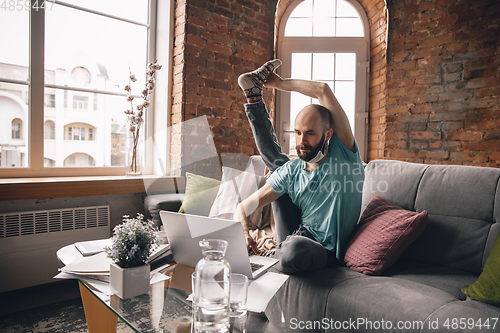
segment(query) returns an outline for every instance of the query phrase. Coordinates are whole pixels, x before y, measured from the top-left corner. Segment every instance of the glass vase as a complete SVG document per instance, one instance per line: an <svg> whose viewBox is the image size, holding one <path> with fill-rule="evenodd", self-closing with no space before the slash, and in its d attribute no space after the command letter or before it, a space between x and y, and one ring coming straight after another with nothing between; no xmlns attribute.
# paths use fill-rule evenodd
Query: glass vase
<svg viewBox="0 0 500 333"><path fill-rule="evenodd" d="M129 157L127 160L126 171L126 175L129 176L138 176L142 175L142 168L139 150L137 146L136 149L132 149L129 153Z"/></svg>
<svg viewBox="0 0 500 333"><path fill-rule="evenodd" d="M142 149L143 145L142 144L142 138L140 134L142 134L142 129L138 127L137 132L129 132L129 137L127 153L126 157L126 176L138 176L142 175L143 152Z"/></svg>
<svg viewBox="0 0 500 333"><path fill-rule="evenodd" d="M230 266L224 257L228 243L224 240L209 239L200 241L199 244L202 250L203 257L196 265L193 284L194 288L193 293L193 312L194 332L214 332L223 333L228 332L229 328L230 301L229 297L230 293Z"/></svg>

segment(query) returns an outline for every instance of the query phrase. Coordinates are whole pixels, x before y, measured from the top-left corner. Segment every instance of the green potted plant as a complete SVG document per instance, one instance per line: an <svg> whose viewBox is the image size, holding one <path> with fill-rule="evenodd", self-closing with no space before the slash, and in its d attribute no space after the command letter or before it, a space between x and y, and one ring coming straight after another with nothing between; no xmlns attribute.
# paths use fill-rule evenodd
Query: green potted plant
<svg viewBox="0 0 500 333"><path fill-rule="evenodd" d="M144 216L138 213L136 218L130 218L126 215L124 216L123 223L115 227L111 246L105 248L107 255L111 258L113 262L110 266L110 287L113 292L121 298L125 299L148 293L150 284L150 266L145 262L156 245L157 241L157 232L154 227L152 221L144 221Z"/></svg>

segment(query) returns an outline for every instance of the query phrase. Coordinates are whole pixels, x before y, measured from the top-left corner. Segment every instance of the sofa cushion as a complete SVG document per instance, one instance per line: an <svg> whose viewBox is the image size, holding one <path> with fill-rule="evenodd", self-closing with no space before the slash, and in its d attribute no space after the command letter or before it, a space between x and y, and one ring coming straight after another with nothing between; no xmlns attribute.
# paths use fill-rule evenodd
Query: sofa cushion
<svg viewBox="0 0 500 333"><path fill-rule="evenodd" d="M496 190L494 206L494 214L493 218L496 223L500 223L500 178L497 184L496 189Z"/></svg>
<svg viewBox="0 0 500 333"><path fill-rule="evenodd" d="M500 175L500 169L483 167L479 167L455 165L432 165L426 171L421 180L415 203L415 210L427 210L429 214L461 217L486 221L491 223L493 222L494 200Z"/></svg>
<svg viewBox="0 0 500 333"><path fill-rule="evenodd" d="M469 298L465 301L456 301L450 302L437 309L430 316L424 326L425 329L421 331L430 333L441 332L462 332L473 333L498 332L500 323L498 319L500 314L500 308L492 305L476 301Z"/></svg>
<svg viewBox="0 0 500 333"><path fill-rule="evenodd" d="M380 195L399 207L410 210L415 210L414 203L420 180L425 171L429 167L428 165L405 162L389 160L375 160L369 162L365 169L365 179L363 188L362 205L361 212L366 207L373 196Z"/></svg>
<svg viewBox="0 0 500 333"><path fill-rule="evenodd" d="M209 216L212 217L227 219L232 219L236 207L239 203L247 198L265 184L265 177L227 167L223 167L223 173L220 186L215 200L209 212ZM260 228L262 225L262 208L257 209L257 207L250 208L249 217L251 224L251 228Z"/></svg>
<svg viewBox="0 0 500 333"><path fill-rule="evenodd" d="M463 292L473 299L496 305L500 305L500 236L497 236L497 238L484 267L477 281L470 285L462 288Z"/></svg>
<svg viewBox="0 0 500 333"><path fill-rule="evenodd" d="M400 257L403 252L424 230L427 224L427 212L423 211L419 213L403 209L393 204L379 195L375 195L371 200L362 214L353 236L345 254L345 261L347 266L362 273L372 275L378 275L393 264Z"/></svg>
<svg viewBox="0 0 500 333"><path fill-rule="evenodd" d="M219 190L220 181L215 179L198 175L192 173L186 172L185 176L186 178L186 186L185 195L181 206L179 210L180 213L184 213L196 215L208 216L209 212Z"/></svg>
<svg viewBox="0 0 500 333"><path fill-rule="evenodd" d="M482 318L482 323L487 318L498 318L499 311L497 307L471 300L459 301L454 293L425 283L420 283L409 276L403 278L405 268L411 270L412 266L418 268L412 272L415 278L419 275L431 277L436 266L414 265L404 267L399 262L388 270L401 275L397 277L364 275L346 267L327 268L322 270L291 275L277 293L277 297L273 297L265 311L270 323L278 323L282 320L281 309L283 310L287 327L295 332L442 332L452 332L451 325L447 330L443 325L447 318ZM433 330L428 321L435 322L438 317L440 330ZM449 269L446 274L461 276L461 271ZM399 322L403 325L414 325L403 329L396 329ZM393 327L381 329L382 321ZM320 326L315 329L306 329L307 324ZM466 332L483 332L476 327ZM463 272L467 279L471 277L471 273ZM343 327L334 327L329 325L344 325ZM441 275L442 271L437 270L436 275ZM440 283L445 283L445 275Z"/></svg>
<svg viewBox="0 0 500 333"><path fill-rule="evenodd" d="M429 225L422 235L408 250L405 254L410 255L409 259L434 263L465 270L480 274L484 260L485 245L488 241L490 228L495 221L495 197L500 176L500 169L495 168L451 165L432 165L427 168L420 182L415 202L415 210L419 211L425 209L429 214Z"/></svg>
<svg viewBox="0 0 500 333"><path fill-rule="evenodd" d="M144 201L145 211L150 213L153 222L156 227L160 227L162 224L159 212L162 210L173 211L178 211L182 203L184 197L184 193L166 193L164 194L156 194L145 196Z"/></svg>
<svg viewBox="0 0 500 333"><path fill-rule="evenodd" d="M464 285L468 285L477 280L477 274L457 269L427 263L411 261L399 260L397 263L384 272L384 276L389 276L395 278L408 280L427 285L446 292L461 300L466 300L466 295L460 290Z"/></svg>
<svg viewBox="0 0 500 333"><path fill-rule="evenodd" d="M325 312L321 313L321 317L329 318L329 322L354 322L355 326L347 326L339 332L422 332L428 327L427 318L438 309L451 302L458 301L455 297L441 290L411 281L382 276L364 276L364 278L352 279L346 281L332 289L328 296L328 304ZM336 332L332 329L325 329L324 332ZM411 326L398 327L398 323ZM382 329L382 320L386 325Z"/></svg>
<svg viewBox="0 0 500 333"><path fill-rule="evenodd" d="M485 251L484 249L482 264L481 269L483 269L484 265L487 260L492 249L496 239L500 233L500 223L497 222L492 225L491 226L485 246Z"/></svg>
<svg viewBox="0 0 500 333"><path fill-rule="evenodd" d="M428 213L428 219L429 221L426 229L418 239L412 244L408 248L402 256L404 259L424 262L465 270L479 275L481 271L484 247L491 224L484 221L453 216L445 216Z"/></svg>
<svg viewBox="0 0 500 333"><path fill-rule="evenodd" d="M293 324L292 318L301 321L311 321L322 320L325 316L325 310L328 306L336 306L335 300L329 305L328 300L332 290L342 286L347 281L368 278L369 277L346 267L336 267L334 268L327 268L317 271L299 273L290 275L289 277L277 292L276 296L271 299L265 311L265 313L273 326L278 327L279 323L282 319L281 310L283 311L286 322L286 327L290 329ZM299 332L312 332L315 330L293 329L290 331ZM271 271L280 272L272 267Z"/></svg>

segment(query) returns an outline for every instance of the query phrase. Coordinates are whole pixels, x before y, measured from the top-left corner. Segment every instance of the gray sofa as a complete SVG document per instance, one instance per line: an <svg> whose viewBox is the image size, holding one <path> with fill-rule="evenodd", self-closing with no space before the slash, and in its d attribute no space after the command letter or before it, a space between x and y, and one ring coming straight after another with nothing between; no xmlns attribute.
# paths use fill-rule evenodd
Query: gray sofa
<svg viewBox="0 0 500 333"><path fill-rule="evenodd" d="M472 300L461 292L461 288L476 282L500 229L500 169L463 166L428 165L386 160L378 160L369 162L365 169L366 175L363 191L363 210L374 195L379 195L404 209L420 212L426 209L429 219L428 224L422 235L406 249L398 261L380 276L368 276L346 267L327 268L323 270L292 275L273 298L263 314L251 314L248 332L276 332L282 320L282 309L289 332L471 332L500 332L500 307ZM488 318L490 328L480 327L478 323L485 323Z"/></svg>

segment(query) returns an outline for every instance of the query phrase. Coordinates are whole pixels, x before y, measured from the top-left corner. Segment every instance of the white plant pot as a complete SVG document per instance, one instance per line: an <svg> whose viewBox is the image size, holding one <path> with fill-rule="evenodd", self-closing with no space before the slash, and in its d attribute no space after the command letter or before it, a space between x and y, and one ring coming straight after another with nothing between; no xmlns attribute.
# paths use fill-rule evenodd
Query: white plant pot
<svg viewBox="0 0 500 333"><path fill-rule="evenodd" d="M129 268L122 268L111 262L110 269L110 285L111 291L122 299L126 299L148 293L150 288L150 264Z"/></svg>

